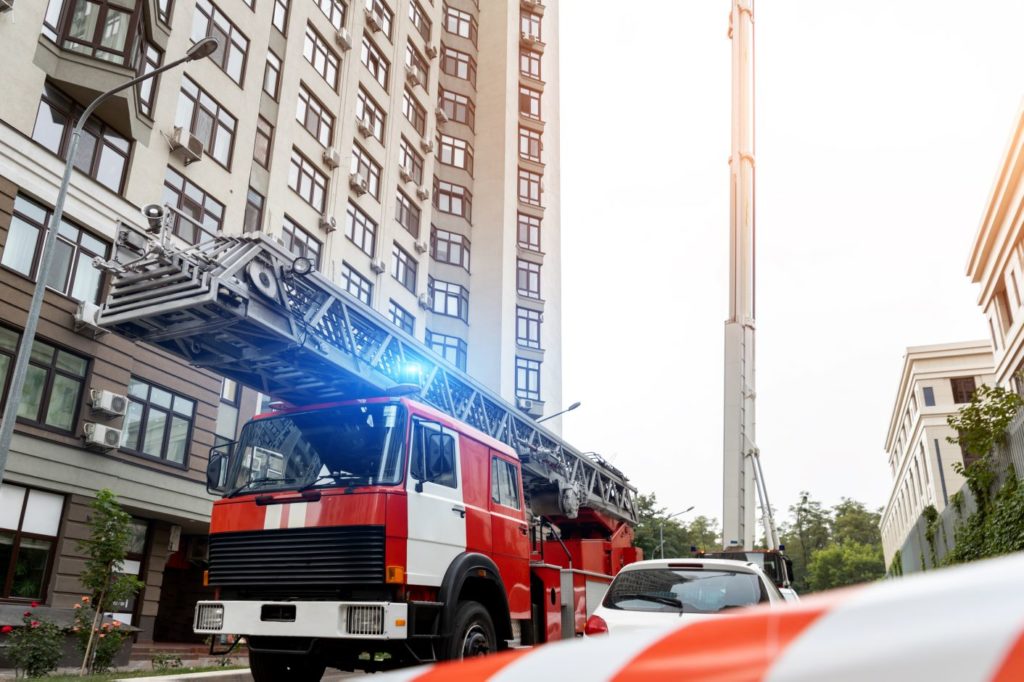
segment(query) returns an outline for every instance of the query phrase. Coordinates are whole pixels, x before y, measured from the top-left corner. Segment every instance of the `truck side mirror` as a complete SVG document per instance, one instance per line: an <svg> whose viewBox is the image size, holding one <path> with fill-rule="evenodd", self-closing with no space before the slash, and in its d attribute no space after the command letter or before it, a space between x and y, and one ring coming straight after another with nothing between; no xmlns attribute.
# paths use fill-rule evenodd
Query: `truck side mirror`
<svg viewBox="0 0 1024 682"><path fill-rule="evenodd" d="M227 482L228 466L230 459L230 453L234 443L229 443L211 449L206 474L206 489L209 494L223 494L228 488Z"/></svg>

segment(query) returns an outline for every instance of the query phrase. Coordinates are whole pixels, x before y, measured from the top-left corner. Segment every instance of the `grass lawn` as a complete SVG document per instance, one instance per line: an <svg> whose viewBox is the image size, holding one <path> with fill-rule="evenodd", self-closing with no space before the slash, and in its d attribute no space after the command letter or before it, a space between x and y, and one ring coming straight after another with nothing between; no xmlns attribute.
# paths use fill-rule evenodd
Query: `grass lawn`
<svg viewBox="0 0 1024 682"><path fill-rule="evenodd" d="M177 675L193 673L242 669L247 666L242 665L232 666L184 667L157 671L151 670L138 670L122 672L112 672L82 677L75 675L55 675L42 678L29 678L37 680L46 680L50 682L108 682L119 679L165 675Z"/></svg>

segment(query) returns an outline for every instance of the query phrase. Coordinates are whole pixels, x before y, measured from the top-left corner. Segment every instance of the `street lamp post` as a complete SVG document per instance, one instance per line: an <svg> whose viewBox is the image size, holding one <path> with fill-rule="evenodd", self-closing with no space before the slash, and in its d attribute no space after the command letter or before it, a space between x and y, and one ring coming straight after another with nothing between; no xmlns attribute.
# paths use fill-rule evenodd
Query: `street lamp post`
<svg viewBox="0 0 1024 682"><path fill-rule="evenodd" d="M798 535L800 539L802 556L803 558L803 570L806 575L807 567L807 557L808 557L806 544L804 539L803 524L803 516L806 504L807 504L808 497L806 494L802 496L800 504L797 509L797 515Z"/></svg>
<svg viewBox="0 0 1024 682"><path fill-rule="evenodd" d="M536 419L536 423L540 423L561 415L574 410L581 406L581 402L575 402L567 408L563 410L537 420Z"/></svg>
<svg viewBox="0 0 1024 682"><path fill-rule="evenodd" d="M207 57L219 47L219 39L207 37L194 44L182 58L119 85L101 94L90 103L79 118L73 130L67 153L64 172L50 222L45 233L32 301L27 315L19 349L12 370L12 377L6 402L0 422L0 483L3 482L17 414L17 410L27 373L29 361L53 259L54 246L58 232L68 191L77 150L85 123L98 106L115 94L187 62Z"/></svg>
<svg viewBox="0 0 1024 682"><path fill-rule="evenodd" d="M694 505L682 511L660 518L659 529L659 542L660 558L664 560L664 543L663 530L665 521L689 512L694 509Z"/></svg>

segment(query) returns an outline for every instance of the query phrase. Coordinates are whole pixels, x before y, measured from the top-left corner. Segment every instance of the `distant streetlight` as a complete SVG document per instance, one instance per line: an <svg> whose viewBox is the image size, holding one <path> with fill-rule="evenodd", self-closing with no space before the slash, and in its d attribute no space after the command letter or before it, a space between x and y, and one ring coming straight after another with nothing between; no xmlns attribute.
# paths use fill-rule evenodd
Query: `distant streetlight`
<svg viewBox="0 0 1024 682"><path fill-rule="evenodd" d="M574 410L581 406L581 402L575 402L565 409L561 411L537 420L536 419L536 423L540 423L553 418Z"/></svg>
<svg viewBox="0 0 1024 682"><path fill-rule="evenodd" d="M800 504L797 509L797 516L798 534L800 539L803 562L803 569L806 574L808 557L807 548L804 537L803 521L803 517L805 510L805 506L808 500L808 496L806 494L802 495Z"/></svg>
<svg viewBox="0 0 1024 682"><path fill-rule="evenodd" d="M21 394L23 389L42 305L53 259L54 246L61 221L74 163L82 131L88 119L98 106L115 94L182 64L209 56L221 46L219 40L213 37L206 37L194 44L186 53L184 57L121 84L101 94L90 103L79 117L72 133L66 157L65 169L50 222L45 233L32 301L27 315L18 353L12 371L7 400L0 422L0 484L3 481Z"/></svg>
<svg viewBox="0 0 1024 682"><path fill-rule="evenodd" d="M660 558L664 560L664 545L663 530L665 521L669 520L677 516L679 516L693 510L695 506L690 506L690 507L682 511L666 516L660 518L659 529L659 542Z"/></svg>

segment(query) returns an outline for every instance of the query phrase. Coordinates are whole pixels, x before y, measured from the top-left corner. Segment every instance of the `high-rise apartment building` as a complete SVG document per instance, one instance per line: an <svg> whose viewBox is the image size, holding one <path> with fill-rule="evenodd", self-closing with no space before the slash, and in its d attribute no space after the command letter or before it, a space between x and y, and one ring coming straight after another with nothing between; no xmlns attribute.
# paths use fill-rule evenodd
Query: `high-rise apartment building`
<svg viewBox="0 0 1024 682"><path fill-rule="evenodd" d="M35 278L43 229L52 210L75 118L97 94L180 56L198 39L213 34L222 45L210 58L188 64L111 98L90 120L79 152L29 377L0 499L0 602L39 599L52 608L69 607L78 597L78 548L89 499L102 487L111 487L138 521L129 569L143 575L148 585L122 616L142 628L141 639L181 640L190 633L191 604L198 595L210 501L203 484L208 449L235 436L240 422L255 410L256 394L157 352L96 331L74 319L81 304L100 302L107 284L92 259L132 258L147 237L140 207L153 202L167 206L175 239L193 244L217 232L269 232L395 324L535 417L561 409L557 2L528 0L154 0L19 0L0 12L0 48L5 94L0 100L0 380L4 393ZM124 396L124 411L110 405L111 397Z"/></svg>

